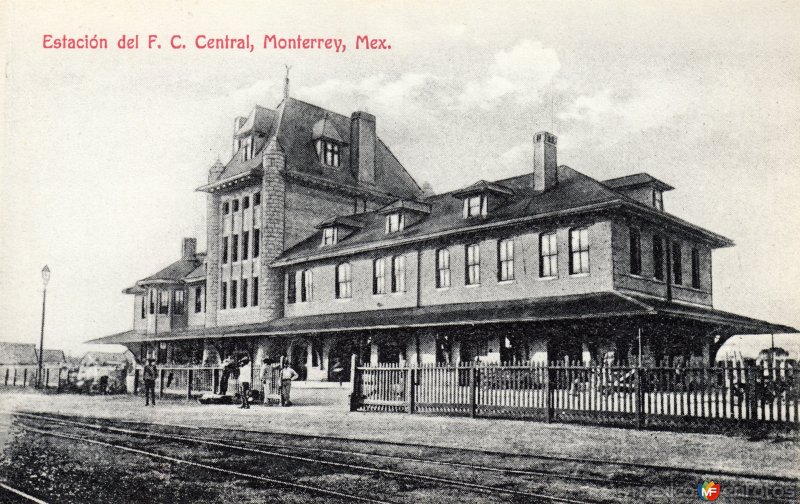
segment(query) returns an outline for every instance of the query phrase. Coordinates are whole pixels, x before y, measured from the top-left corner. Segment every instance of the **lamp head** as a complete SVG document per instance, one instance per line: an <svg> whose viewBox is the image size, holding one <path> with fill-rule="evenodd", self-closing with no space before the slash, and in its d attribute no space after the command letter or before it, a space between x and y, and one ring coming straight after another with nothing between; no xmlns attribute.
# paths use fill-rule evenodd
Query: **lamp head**
<svg viewBox="0 0 800 504"><path fill-rule="evenodd" d="M48 284L50 277L50 270L49 268L46 264L41 271L42 277L43 282L45 286Z"/></svg>

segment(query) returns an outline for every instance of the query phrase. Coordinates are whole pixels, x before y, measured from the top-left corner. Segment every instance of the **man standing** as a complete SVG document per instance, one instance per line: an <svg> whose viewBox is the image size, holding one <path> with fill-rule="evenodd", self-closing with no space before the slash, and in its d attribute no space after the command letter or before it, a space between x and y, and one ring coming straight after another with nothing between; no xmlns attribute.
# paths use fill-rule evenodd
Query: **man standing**
<svg viewBox="0 0 800 504"><path fill-rule="evenodd" d="M288 361L284 361L282 370L281 371L281 406L291 406L290 396L291 388L291 382L299 377L296 371L290 367Z"/></svg>
<svg viewBox="0 0 800 504"><path fill-rule="evenodd" d="M239 381L240 385L241 404L240 408L245 409L250 409L248 397L252 375L252 365L248 356L244 356L238 363L239 367L240 377Z"/></svg>
<svg viewBox="0 0 800 504"><path fill-rule="evenodd" d="M152 400L152 406L155 406L155 383L158 372L157 368L155 364L155 359L150 356L147 360L148 363L144 366L143 373L143 378L145 390L146 402L146 406L150 405Z"/></svg>

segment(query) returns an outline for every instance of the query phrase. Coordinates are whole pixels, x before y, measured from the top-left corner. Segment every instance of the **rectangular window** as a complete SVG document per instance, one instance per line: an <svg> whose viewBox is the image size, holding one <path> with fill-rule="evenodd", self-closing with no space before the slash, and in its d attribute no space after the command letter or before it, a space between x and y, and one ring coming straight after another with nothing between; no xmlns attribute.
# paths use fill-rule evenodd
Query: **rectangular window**
<svg viewBox="0 0 800 504"><path fill-rule="evenodd" d="M221 282L221 288L220 293L221 299L220 306L221 304L221 309L227 309L227 283L225 282Z"/></svg>
<svg viewBox="0 0 800 504"><path fill-rule="evenodd" d="M169 291L158 291L159 307L159 314L164 315L169 314Z"/></svg>
<svg viewBox="0 0 800 504"><path fill-rule="evenodd" d="M230 206L228 202L224 202L222 205L222 212L225 216L226 215L230 213Z"/></svg>
<svg viewBox="0 0 800 504"><path fill-rule="evenodd" d="M653 207L661 211L663 211L663 191L653 189Z"/></svg>
<svg viewBox="0 0 800 504"><path fill-rule="evenodd" d="M238 212L239 210L239 201L238 199L234 199L233 201L232 199L232 211L234 212Z"/></svg>
<svg viewBox="0 0 800 504"><path fill-rule="evenodd" d="M143 295L141 298L141 305L140 318L144 319L146 316L146 302L147 304L146 296Z"/></svg>
<svg viewBox="0 0 800 504"><path fill-rule="evenodd" d="M404 214L400 212L396 213L393 213L386 216L385 227L385 233L391 233L400 231L404 229Z"/></svg>
<svg viewBox="0 0 800 504"><path fill-rule="evenodd" d="M173 315L180 315L184 313L185 303L185 290L174 290L173 293Z"/></svg>
<svg viewBox="0 0 800 504"><path fill-rule="evenodd" d="M253 231L253 252L252 257L255 258L259 256L260 252L260 229L256 228Z"/></svg>
<svg viewBox="0 0 800 504"><path fill-rule="evenodd" d="M230 295L230 307L233 309L237 308L237 296L238 298L237 281L235 280L231 280Z"/></svg>
<svg viewBox="0 0 800 504"><path fill-rule="evenodd" d="M329 166L338 167L340 164L340 146L336 143L318 139L316 142L316 149L319 161Z"/></svg>
<svg viewBox="0 0 800 504"><path fill-rule="evenodd" d="M639 275L641 274L641 240L640 231L636 228L629 228L629 243L630 265L630 271L632 274Z"/></svg>
<svg viewBox="0 0 800 504"><path fill-rule="evenodd" d="M238 260L238 247L239 239L238 241L239 236L235 234L232 236L231 243L231 262L237 262Z"/></svg>
<svg viewBox="0 0 800 504"><path fill-rule="evenodd" d="M540 278L558 277L558 261L557 240L555 232L540 234L539 273Z"/></svg>
<svg viewBox="0 0 800 504"><path fill-rule="evenodd" d="M436 288L443 288L450 287L451 283L450 272L450 258L448 249L439 249L436 253Z"/></svg>
<svg viewBox="0 0 800 504"><path fill-rule="evenodd" d="M202 310L202 286L195 287L194 300L194 312L199 314Z"/></svg>
<svg viewBox="0 0 800 504"><path fill-rule="evenodd" d="M253 277L252 282L252 306L258 306L259 298L258 281L258 277Z"/></svg>
<svg viewBox="0 0 800 504"><path fill-rule="evenodd" d="M514 243L513 239L498 240L498 281L508 281L514 279Z"/></svg>
<svg viewBox="0 0 800 504"><path fill-rule="evenodd" d="M303 270L300 275L301 279L300 288L300 302L309 302L312 300L313 290L313 277L312 270Z"/></svg>
<svg viewBox="0 0 800 504"><path fill-rule="evenodd" d="M664 245L663 238L658 235L653 235L653 264L654 278L658 280L664 280Z"/></svg>
<svg viewBox="0 0 800 504"><path fill-rule="evenodd" d="M386 293L385 284L385 258L378 258L373 261L373 294L382 294Z"/></svg>
<svg viewBox="0 0 800 504"><path fill-rule="evenodd" d="M472 196L464 199L463 212L463 217L465 218L481 216L484 217L488 214L488 200L487 195L483 194Z"/></svg>
<svg viewBox="0 0 800 504"><path fill-rule="evenodd" d="M578 228L570 230L570 274L590 273L588 228Z"/></svg>
<svg viewBox="0 0 800 504"><path fill-rule="evenodd" d="M247 231L243 231L242 236L242 260L246 260L248 259L249 247L249 232Z"/></svg>
<svg viewBox="0 0 800 504"><path fill-rule="evenodd" d="M222 263L225 264L228 262L228 237L223 237L222 244Z"/></svg>
<svg viewBox="0 0 800 504"><path fill-rule="evenodd" d="M154 294L153 290L150 290L149 301L149 312L151 315L155 313L155 309Z"/></svg>
<svg viewBox="0 0 800 504"><path fill-rule="evenodd" d="M250 200L248 196L245 196L242 201L243 210L244 209L248 209L250 205Z"/></svg>
<svg viewBox="0 0 800 504"><path fill-rule="evenodd" d="M352 293L351 292L352 283L351 276L351 267L349 263L343 263L336 266L335 293L337 299L342 299L351 298Z"/></svg>
<svg viewBox="0 0 800 504"><path fill-rule="evenodd" d="M332 245L337 243L338 233L338 228L334 226L330 227L323 228L322 239L322 246L328 245Z"/></svg>
<svg viewBox="0 0 800 504"><path fill-rule="evenodd" d="M296 275L297 273L293 271L289 271L287 274L287 303L292 304L296 303Z"/></svg>
<svg viewBox="0 0 800 504"><path fill-rule="evenodd" d="M259 192L257 192L253 194L253 206L257 206L261 204L261 193Z"/></svg>
<svg viewBox="0 0 800 504"><path fill-rule="evenodd" d="M471 244L466 246L465 277L465 285L476 285L480 284L480 248L479 244Z"/></svg>
<svg viewBox="0 0 800 504"><path fill-rule="evenodd" d="M405 256L396 256L392 258L391 291L394 293L405 292Z"/></svg>
<svg viewBox="0 0 800 504"><path fill-rule="evenodd" d="M691 252L692 270L692 287L698 289L700 288L700 260L699 251L697 248L693 248Z"/></svg>
<svg viewBox="0 0 800 504"><path fill-rule="evenodd" d="M249 294L248 285L248 279L242 279L241 284L241 304L242 308L247 307L248 303Z"/></svg>
<svg viewBox="0 0 800 504"><path fill-rule="evenodd" d="M681 245L679 241L674 241L673 244L672 256L673 280L674 285L682 285L682 258Z"/></svg>

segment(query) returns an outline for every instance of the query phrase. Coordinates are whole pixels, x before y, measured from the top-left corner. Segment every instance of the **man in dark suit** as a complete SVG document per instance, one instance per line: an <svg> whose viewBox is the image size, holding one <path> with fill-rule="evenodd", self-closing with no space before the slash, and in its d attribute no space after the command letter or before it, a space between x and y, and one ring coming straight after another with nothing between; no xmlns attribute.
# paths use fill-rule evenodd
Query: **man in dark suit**
<svg viewBox="0 0 800 504"><path fill-rule="evenodd" d="M152 400L152 406L155 406L155 383L158 372L154 358L151 357L147 359L148 364L144 366L143 373L143 377L146 401L146 406L150 405Z"/></svg>

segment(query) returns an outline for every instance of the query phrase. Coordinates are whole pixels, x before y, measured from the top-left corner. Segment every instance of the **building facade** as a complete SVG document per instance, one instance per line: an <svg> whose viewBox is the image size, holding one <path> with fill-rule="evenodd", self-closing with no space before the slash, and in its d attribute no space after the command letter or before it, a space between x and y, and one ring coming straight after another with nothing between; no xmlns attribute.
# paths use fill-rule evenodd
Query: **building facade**
<svg viewBox="0 0 800 504"><path fill-rule="evenodd" d="M134 298L133 329L94 341L127 345L140 361L152 354L162 363L215 365L231 353L246 352L253 359L286 356L306 380L329 380L337 363L345 367L352 354L369 363L494 361L541 362L558 360L655 364L711 364L716 350L732 334L794 331L793 329L713 309L712 251L734 245L729 239L678 218L665 210L664 193L674 188L644 173L602 181L557 162L557 137L542 131L532 135L530 170L516 177L497 181L482 180L460 190L432 196L426 195L377 135L376 117L358 110L347 117L290 97L287 84L283 99L274 110L256 106L248 116L234 119L231 160L211 166L207 183L198 189L207 199L207 253L197 253L195 239L183 239L180 260L123 291Z"/></svg>

